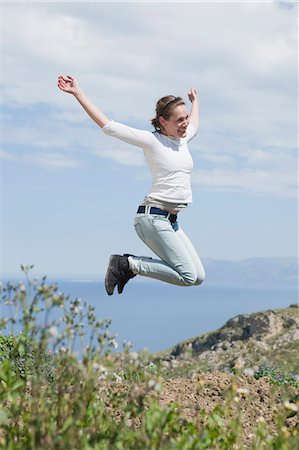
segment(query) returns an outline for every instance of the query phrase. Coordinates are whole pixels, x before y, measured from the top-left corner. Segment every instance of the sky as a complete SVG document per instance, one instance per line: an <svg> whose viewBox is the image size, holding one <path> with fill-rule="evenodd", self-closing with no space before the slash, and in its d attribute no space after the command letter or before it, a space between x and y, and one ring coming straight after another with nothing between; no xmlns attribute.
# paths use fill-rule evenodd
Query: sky
<svg viewBox="0 0 299 450"><path fill-rule="evenodd" d="M192 180L194 202L180 216L180 224L191 239L202 258L237 260L253 257L297 257L298 197L298 141L298 48L297 1L236 2L17 2L3 1L1 5L2 38L1 93L2 100L0 165L1 181L1 247L0 270L2 275L18 274L20 264L34 264L36 273L54 276L103 277L110 254L124 252L139 255L152 255L135 233L133 223L136 209L151 188L151 179L142 151L108 136L87 116L74 97L57 89L57 76L62 74L76 77L85 93L110 118L137 128L152 130L150 123L158 99L167 94L182 96L190 107L187 93L192 85L199 93L201 122L198 134L189 144L194 161Z"/></svg>

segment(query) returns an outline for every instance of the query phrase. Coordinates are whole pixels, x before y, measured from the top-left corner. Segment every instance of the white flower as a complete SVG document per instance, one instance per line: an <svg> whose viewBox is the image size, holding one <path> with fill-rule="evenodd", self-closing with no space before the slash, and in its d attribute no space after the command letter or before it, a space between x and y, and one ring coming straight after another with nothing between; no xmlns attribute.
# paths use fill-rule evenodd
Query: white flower
<svg viewBox="0 0 299 450"><path fill-rule="evenodd" d="M118 343L114 337L110 342L111 342L111 346L115 349L119 348L118 347Z"/></svg>
<svg viewBox="0 0 299 450"><path fill-rule="evenodd" d="M150 379L148 382L148 386L149 388L154 390L156 391L160 391L162 387L160 383L155 381L156 380Z"/></svg>
<svg viewBox="0 0 299 450"><path fill-rule="evenodd" d="M130 355L133 360L138 360L139 355L138 354L137 352L131 352L131 354Z"/></svg>
<svg viewBox="0 0 299 450"><path fill-rule="evenodd" d="M96 362L93 362L92 366L94 370L96 370L99 374L98 380L102 380L106 378L108 374L108 371L106 367Z"/></svg>
<svg viewBox="0 0 299 450"><path fill-rule="evenodd" d="M49 334L54 337L57 337L58 335L58 331L57 327L53 326L52 325L49 329Z"/></svg>
<svg viewBox="0 0 299 450"><path fill-rule="evenodd" d="M114 380L118 383L122 382L123 381L121 376L115 373L113 374L114 376Z"/></svg>
<svg viewBox="0 0 299 450"><path fill-rule="evenodd" d="M19 285L21 292L26 292L26 288L25 284L21 283L23 284L20 284L20 287Z"/></svg>
<svg viewBox="0 0 299 450"><path fill-rule="evenodd" d="M148 381L148 386L149 388L153 388L154 387L156 383L155 380L151 379Z"/></svg>
<svg viewBox="0 0 299 450"><path fill-rule="evenodd" d="M99 363L95 362L92 363L92 368L96 370L99 370L100 366L101 367Z"/></svg>

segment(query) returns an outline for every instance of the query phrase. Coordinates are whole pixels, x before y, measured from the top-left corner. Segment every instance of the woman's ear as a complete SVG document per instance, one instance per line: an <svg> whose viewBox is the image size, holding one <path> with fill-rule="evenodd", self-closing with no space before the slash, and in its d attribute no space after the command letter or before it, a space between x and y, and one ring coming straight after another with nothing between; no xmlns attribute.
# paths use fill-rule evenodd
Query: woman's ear
<svg viewBox="0 0 299 450"><path fill-rule="evenodd" d="M165 125L166 121L163 116L159 116L159 117L158 119L160 124L163 128Z"/></svg>

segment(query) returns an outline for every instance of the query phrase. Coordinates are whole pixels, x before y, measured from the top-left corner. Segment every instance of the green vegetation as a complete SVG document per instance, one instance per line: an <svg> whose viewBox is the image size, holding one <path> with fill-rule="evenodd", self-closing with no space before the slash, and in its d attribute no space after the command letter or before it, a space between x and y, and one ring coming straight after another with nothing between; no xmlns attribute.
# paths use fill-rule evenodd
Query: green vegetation
<svg viewBox="0 0 299 450"><path fill-rule="evenodd" d="M272 367L265 367L256 372L254 376L257 379L264 377L268 378L270 383L278 385L291 385L297 388L299 383L297 374L287 374L283 372L278 371L276 368Z"/></svg>
<svg viewBox="0 0 299 450"><path fill-rule="evenodd" d="M251 435L244 440L242 411L249 410L256 414L253 408L249 390L241 388L246 378L226 374L219 396L220 402L212 402L208 412L199 403L193 402L190 417L191 406L169 398L162 404L172 380L165 379L163 367L155 363L151 356L143 352L135 353L126 345L120 353L112 353L117 344L114 337L109 331L109 321L96 319L93 308L77 299L73 300L59 291L57 284L47 284L45 276L40 280L31 280L29 276L30 267L22 267L26 281L16 284L9 283L1 287L2 304L9 312L7 318L1 320L0 351L0 448L7 450L129 450L180 449L184 450L248 448L257 449L290 450L298 447L299 430L296 418L299 404L296 395L297 383L285 376L283 385L272 385L271 398L277 411L271 424L255 415L250 425ZM204 378L182 381L195 388L195 395L206 395L209 390L213 393L214 386ZM250 377L250 383L270 383ZM277 408L277 398L280 398L281 407ZM210 373L211 379L217 378L217 374ZM259 375L270 377L268 372Z"/></svg>

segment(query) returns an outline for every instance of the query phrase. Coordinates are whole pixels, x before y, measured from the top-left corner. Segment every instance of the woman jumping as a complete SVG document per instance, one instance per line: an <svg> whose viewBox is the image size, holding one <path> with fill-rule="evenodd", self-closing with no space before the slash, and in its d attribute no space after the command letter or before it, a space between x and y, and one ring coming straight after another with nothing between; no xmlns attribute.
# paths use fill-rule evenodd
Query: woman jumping
<svg viewBox="0 0 299 450"><path fill-rule="evenodd" d="M142 148L151 172L153 180L151 191L145 198L137 210L134 223L135 229L139 237L160 259L127 254L121 255L111 255L105 279L105 287L108 295L112 295L116 286L119 294L123 292L124 286L129 280L137 275L158 279L165 282L181 286L189 286L200 285L205 277L205 272L200 259L190 240L179 225L177 219L178 213L185 208L192 202L192 195L190 179L193 166L193 161L188 149L187 143L197 134L199 123L199 112L197 92L193 87L187 94L192 105L190 115L183 98L170 95L161 98L156 105L156 115L151 122L156 131L139 130L107 118L103 112L93 105L83 92L76 79L70 76L58 76L58 86L62 91L73 94L87 113L101 128L105 134L115 137L125 142Z"/></svg>

